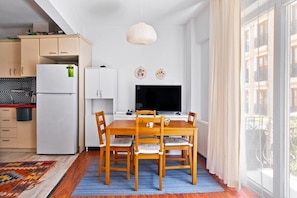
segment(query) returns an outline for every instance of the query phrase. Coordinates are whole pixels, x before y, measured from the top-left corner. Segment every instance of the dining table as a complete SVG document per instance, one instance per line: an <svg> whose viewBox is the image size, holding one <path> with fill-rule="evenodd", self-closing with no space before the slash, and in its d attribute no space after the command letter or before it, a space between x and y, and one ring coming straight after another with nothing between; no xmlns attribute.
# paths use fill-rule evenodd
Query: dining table
<svg viewBox="0 0 297 198"><path fill-rule="evenodd" d="M193 136L193 160L192 167L193 165L192 178L192 184L195 185L197 184L197 146L198 132L198 128L196 127L184 120L171 120L169 124L170 125L164 126L164 136ZM133 136L135 133L136 121L134 120L113 120L106 128L106 153L105 157L106 157L105 163L106 161L105 168L105 184L108 185L110 184L110 139L112 135L124 135Z"/></svg>

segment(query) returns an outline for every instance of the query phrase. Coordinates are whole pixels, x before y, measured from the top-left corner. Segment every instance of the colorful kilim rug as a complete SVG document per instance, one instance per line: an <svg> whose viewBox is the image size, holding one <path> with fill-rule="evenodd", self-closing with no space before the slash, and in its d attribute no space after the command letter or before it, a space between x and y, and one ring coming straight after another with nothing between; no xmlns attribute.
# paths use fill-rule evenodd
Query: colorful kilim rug
<svg viewBox="0 0 297 198"><path fill-rule="evenodd" d="M7 198L16 197L26 190L32 189L36 184L40 183L39 179L52 167L53 167L56 161L29 161L25 162L8 162L0 163L0 198Z"/></svg>

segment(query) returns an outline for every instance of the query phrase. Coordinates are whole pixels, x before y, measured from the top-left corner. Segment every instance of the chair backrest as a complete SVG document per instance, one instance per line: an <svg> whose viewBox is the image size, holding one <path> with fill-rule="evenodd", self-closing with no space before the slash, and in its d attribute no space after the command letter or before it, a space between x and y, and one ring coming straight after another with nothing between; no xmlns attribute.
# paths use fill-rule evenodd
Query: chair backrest
<svg viewBox="0 0 297 198"><path fill-rule="evenodd" d="M145 115L143 116L152 115L154 117L156 117L156 110L136 110L136 117L138 117L140 115Z"/></svg>
<svg viewBox="0 0 297 198"><path fill-rule="evenodd" d="M197 114L193 112L189 112L188 115L188 123L193 124L191 125L196 126Z"/></svg>
<svg viewBox="0 0 297 198"><path fill-rule="evenodd" d="M104 145L105 136L106 130L106 125L104 111L99 111L101 112L96 112L95 114L97 126L98 133L99 139L99 145Z"/></svg>
<svg viewBox="0 0 297 198"><path fill-rule="evenodd" d="M156 117L142 117L136 116L135 140L135 153L138 153L139 149L139 147L138 149L139 144L160 144L160 146L159 153L163 153L163 147L164 127L164 116ZM147 123L151 123L149 122L153 123L153 127L149 127L148 128Z"/></svg>

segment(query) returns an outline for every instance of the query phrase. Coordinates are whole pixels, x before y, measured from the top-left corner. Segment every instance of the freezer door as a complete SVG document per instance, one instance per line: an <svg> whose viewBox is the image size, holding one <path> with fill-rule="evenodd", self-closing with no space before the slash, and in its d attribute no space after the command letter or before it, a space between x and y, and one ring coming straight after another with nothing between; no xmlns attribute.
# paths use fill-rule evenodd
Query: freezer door
<svg viewBox="0 0 297 198"><path fill-rule="evenodd" d="M78 117L77 98L77 94L38 94L36 98L38 99L37 104L37 154L74 154L77 152L78 142Z"/></svg>
<svg viewBox="0 0 297 198"><path fill-rule="evenodd" d="M39 93L77 93L78 79L78 69L76 65L60 64L37 64L36 85L36 92ZM73 69L73 78L68 72L69 66L74 68Z"/></svg>

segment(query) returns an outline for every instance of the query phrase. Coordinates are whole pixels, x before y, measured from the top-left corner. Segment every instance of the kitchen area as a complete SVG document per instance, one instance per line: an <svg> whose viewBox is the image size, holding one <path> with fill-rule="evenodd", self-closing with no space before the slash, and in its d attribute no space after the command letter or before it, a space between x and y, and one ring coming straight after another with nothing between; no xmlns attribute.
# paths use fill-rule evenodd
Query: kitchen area
<svg viewBox="0 0 297 198"><path fill-rule="evenodd" d="M36 147L36 98L35 94L36 90L36 78L0 78L0 141L0 148L10 148L35 149Z"/></svg>
<svg viewBox="0 0 297 198"><path fill-rule="evenodd" d="M0 40L0 152L34 152L38 154L73 154L78 153L84 150L84 114L85 110L84 95L84 68L91 66L91 52L92 44L80 35L63 35L22 35L17 38ZM64 97L60 90L66 86L70 93L65 90L67 96ZM38 65L43 68L46 64L47 69L38 73ZM67 144L71 138L71 144ZM51 94L55 94L53 98ZM72 70L68 67L71 66Z"/></svg>

